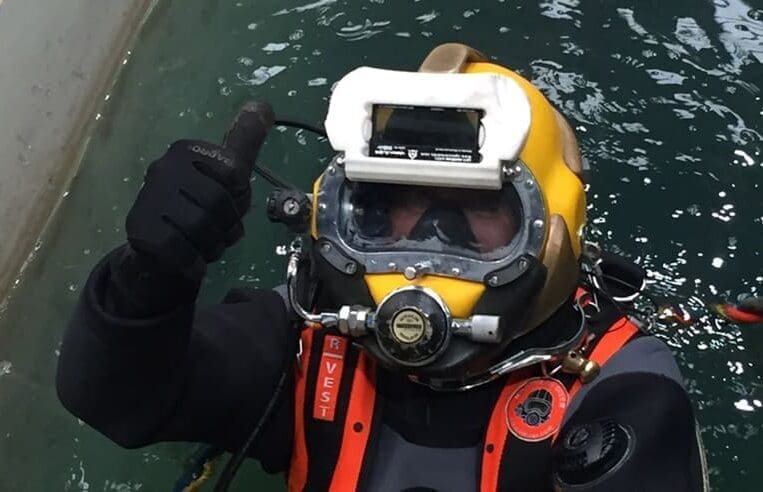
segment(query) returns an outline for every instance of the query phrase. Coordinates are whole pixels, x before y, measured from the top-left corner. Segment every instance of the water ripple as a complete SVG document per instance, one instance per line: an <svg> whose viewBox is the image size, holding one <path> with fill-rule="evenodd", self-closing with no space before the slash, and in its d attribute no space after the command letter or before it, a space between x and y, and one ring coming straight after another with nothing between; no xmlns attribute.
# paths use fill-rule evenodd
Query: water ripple
<svg viewBox="0 0 763 492"><path fill-rule="evenodd" d="M258 86L263 84L272 78L284 71L288 67L280 65L276 65L272 66L260 66L249 74L245 74L237 73L236 76L243 86Z"/></svg>
<svg viewBox="0 0 763 492"><path fill-rule="evenodd" d="M759 448L763 438L763 368L760 357L763 341L759 327L738 326L716 316L710 305L763 291L761 187L763 183L763 140L761 134L763 63L763 11L750 0L705 0L693 2L586 2L574 0L440 2L429 0L408 2L332 0L281 2L261 13L253 2L187 1L166 3L165 12L124 61L127 66L99 118L81 170L47 238L11 300L1 305L0 412L7 429L4 444L25 450L40 428L57 428L50 450L58 456L72 456L71 440L57 434L91 440L87 454L70 461L51 460L46 472L19 474L29 490L47 490L51 483L70 489L137 490L177 472L177 461L126 456L81 423L36 422L29 433L15 430L30 417L13 417L19 399L8 391L19 385L36 397L52 395L51 389L32 386L16 369L42 366L47 383L57 356L56 339L95 259L123 240L124 217L150 161L166 149L167 142L184 135L215 138L235 105L248 98L266 98L281 112L317 123L324 115L332 83L353 67L364 64L396 69L414 67L434 44L462 39L525 74L569 117L592 168L588 189L588 237L640 264L648 273L649 292L657 304L675 306L694 321L688 325L660 316L645 298L638 307L653 313L652 333L672 347L695 405L709 452L715 490L746 490L763 479ZM203 301L216 301L237 281L265 288L282 281L282 269L271 253L275 245L289 242L256 208L247 217L244 244L228 251L223 263L211 265ZM306 183L315 176L327 151L304 132L279 129L263 149L263 160L286 176ZM138 472L116 479L103 474L123 460ZM251 490L272 490L257 479ZM18 457L4 456L14 466Z"/></svg>
<svg viewBox="0 0 763 492"><path fill-rule="evenodd" d="M580 27L580 21L573 16L577 17L582 15L581 11L576 8L580 6L580 0L545 0L540 2L541 15L551 18L556 19L575 20L576 27Z"/></svg>
<svg viewBox="0 0 763 492"><path fill-rule="evenodd" d="M677 19L675 33L676 38L682 43L690 46L696 51L700 51L704 49L708 49L713 47L711 42L707 34L698 24L696 20L690 17L682 17Z"/></svg>
<svg viewBox="0 0 763 492"><path fill-rule="evenodd" d="M318 1L300 6L288 9L283 9L276 12L271 15L278 16L293 13L302 13L306 11L318 9L325 7L332 4L336 4L337 0L318 0Z"/></svg>
<svg viewBox="0 0 763 492"><path fill-rule="evenodd" d="M723 31L719 37L732 59L730 69L736 72L744 65L755 62L763 63L763 20L760 19L759 10L755 10L741 0L714 0L715 9L714 18Z"/></svg>
<svg viewBox="0 0 763 492"><path fill-rule="evenodd" d="M420 15L415 18L417 20L422 24L425 24L430 22L439 17L440 13L434 10L433 10L428 13Z"/></svg>

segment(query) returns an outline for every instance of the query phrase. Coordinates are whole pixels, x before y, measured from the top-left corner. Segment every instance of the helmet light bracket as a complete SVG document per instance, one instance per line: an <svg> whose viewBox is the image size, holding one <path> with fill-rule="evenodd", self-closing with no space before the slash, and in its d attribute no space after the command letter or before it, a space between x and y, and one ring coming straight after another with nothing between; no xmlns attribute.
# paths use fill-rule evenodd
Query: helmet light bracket
<svg viewBox="0 0 763 492"><path fill-rule="evenodd" d="M289 230L298 233L302 233L306 231L310 221L311 213L311 200L309 194L295 188L276 188L269 195L266 201L266 212L268 219L272 222L285 224Z"/></svg>
<svg viewBox="0 0 763 492"><path fill-rule="evenodd" d="M516 81L498 74L430 73L398 71L361 67L345 75L336 85L332 94L325 124L330 143L337 152L343 152L347 178L357 181L485 189L500 189L502 185L503 162L512 162L518 158L529 132L531 120L530 100ZM440 109L479 111L482 115L478 129L479 162L453 162L453 150L443 146L429 158L419 158L423 155L414 149L400 157L381 157L372 155L374 108L379 105Z"/></svg>

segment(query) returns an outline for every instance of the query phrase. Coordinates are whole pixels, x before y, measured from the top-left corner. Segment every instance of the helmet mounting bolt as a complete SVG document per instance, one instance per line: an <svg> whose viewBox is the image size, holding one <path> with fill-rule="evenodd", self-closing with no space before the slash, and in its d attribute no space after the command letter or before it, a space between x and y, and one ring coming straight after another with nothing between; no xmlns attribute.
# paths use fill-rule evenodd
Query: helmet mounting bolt
<svg viewBox="0 0 763 492"><path fill-rule="evenodd" d="M424 261L411 266L406 267L403 272L404 276L407 280L412 280L416 278L421 277L433 269L432 263L428 261Z"/></svg>
<svg viewBox="0 0 763 492"><path fill-rule="evenodd" d="M502 177L504 182L512 181L516 179L521 176L522 170L520 166L516 165L504 164L502 167Z"/></svg>

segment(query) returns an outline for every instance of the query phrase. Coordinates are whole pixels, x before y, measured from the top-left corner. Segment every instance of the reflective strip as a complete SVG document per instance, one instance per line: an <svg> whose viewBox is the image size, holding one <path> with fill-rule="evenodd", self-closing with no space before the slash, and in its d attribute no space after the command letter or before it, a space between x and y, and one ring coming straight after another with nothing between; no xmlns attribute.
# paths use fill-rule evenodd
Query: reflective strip
<svg viewBox="0 0 763 492"><path fill-rule="evenodd" d="M313 419L333 422L339 393L344 366L344 359L348 345L347 338L331 335L327 335L324 339L323 350L319 366L317 384L313 406Z"/></svg>
<svg viewBox="0 0 763 492"><path fill-rule="evenodd" d="M304 414L307 371L310 362L313 332L312 328L305 328L300 336L303 349L302 358L299 362L299 366L295 371L295 380L294 441L288 479L288 492L302 492L306 486L308 466L308 457L305 430Z"/></svg>
<svg viewBox="0 0 763 492"><path fill-rule="evenodd" d="M499 472L509 433L509 425L507 420L506 405L511 397L526 380L524 377L509 379L503 389L492 412L486 435L485 446L483 450L480 480L480 492L494 492L498 490Z"/></svg>
<svg viewBox="0 0 763 492"><path fill-rule="evenodd" d="M332 492L353 492L357 490L366 449L370 434L375 402L375 367L368 357L361 352L353 377L349 403L344 428L340 452L329 489Z"/></svg>

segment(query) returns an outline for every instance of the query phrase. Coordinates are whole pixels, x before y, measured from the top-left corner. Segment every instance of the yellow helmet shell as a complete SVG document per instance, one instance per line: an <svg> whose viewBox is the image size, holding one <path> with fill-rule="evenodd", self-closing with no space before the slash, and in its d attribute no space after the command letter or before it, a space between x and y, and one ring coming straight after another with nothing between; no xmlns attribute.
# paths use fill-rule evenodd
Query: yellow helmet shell
<svg viewBox="0 0 763 492"><path fill-rule="evenodd" d="M531 124L527 139L519 157L530 168L541 188L549 218L553 215L558 215L564 219L575 258L580 257L582 232L586 219L586 203L582 180L575 174L581 172L579 152L572 131L562 115L556 110L539 90L519 74L499 65L483 62L476 62L465 65L464 73L496 73L509 77L519 84L529 99L531 110Z"/></svg>
<svg viewBox="0 0 763 492"><path fill-rule="evenodd" d="M499 65L487 62L485 57L471 48L460 44L451 43L437 46L422 64L420 71L432 72L493 73L511 78L526 94L531 110L530 128L519 157L534 175L542 195L546 212L547 233L539 260L545 265L547 272L545 284L529 308L531 313L527 328L532 329L544 321L570 297L577 285L582 244L582 233L586 218L585 192L583 187L581 158L574 133L565 119L536 87L514 71ZM483 283L457 278L429 275L409 280L400 273L365 274L365 282L373 299L377 304L394 290L411 285L430 288L439 294L455 317L470 317L488 287ZM314 184L313 210L316 209L321 183L320 177ZM314 239L319 239L314 213L311 230Z"/></svg>

